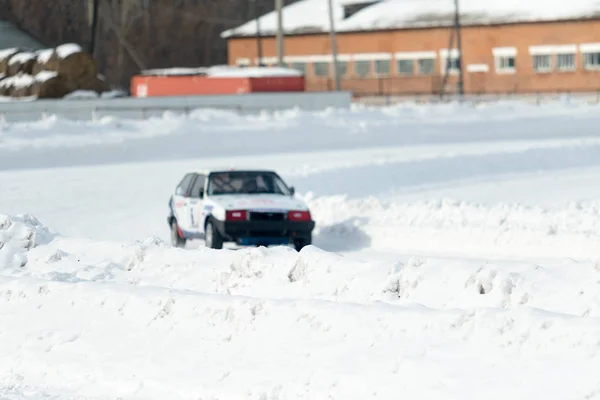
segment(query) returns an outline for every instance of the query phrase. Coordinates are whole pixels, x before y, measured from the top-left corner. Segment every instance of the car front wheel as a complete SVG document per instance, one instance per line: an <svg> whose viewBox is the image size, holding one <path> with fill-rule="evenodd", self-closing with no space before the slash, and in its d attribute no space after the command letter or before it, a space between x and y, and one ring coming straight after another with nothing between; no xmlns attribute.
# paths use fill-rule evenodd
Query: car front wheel
<svg viewBox="0 0 600 400"><path fill-rule="evenodd" d="M205 246L209 248L216 249L222 249L223 245L223 239L219 232L216 228L212 220L209 220L206 225L205 234Z"/></svg>
<svg viewBox="0 0 600 400"><path fill-rule="evenodd" d="M171 242L174 247L178 247L181 248L185 247L186 241L186 239L182 237L182 236L178 227L177 222L174 218L171 224Z"/></svg>

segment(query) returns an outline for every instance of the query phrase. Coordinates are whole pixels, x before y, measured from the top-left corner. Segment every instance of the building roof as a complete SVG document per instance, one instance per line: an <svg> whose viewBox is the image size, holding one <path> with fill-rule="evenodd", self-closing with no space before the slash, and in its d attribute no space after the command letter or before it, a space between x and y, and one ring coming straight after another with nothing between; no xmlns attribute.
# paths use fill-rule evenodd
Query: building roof
<svg viewBox="0 0 600 400"><path fill-rule="evenodd" d="M328 4L328 0L302 0L284 7L283 12L283 25L286 33L307 33L328 31L329 21ZM252 20L240 26L226 31L221 34L221 37L225 38L233 36L255 36L257 31L256 20ZM277 13L274 11L264 15L259 18L261 31L264 34L275 34L277 27ZM347 4L362 3L366 0L333 0L334 18L337 22L343 18L343 6Z"/></svg>
<svg viewBox="0 0 600 400"><path fill-rule="evenodd" d="M420 28L452 25L454 17L454 0L379 0L344 19L344 6L348 4L364 3L368 0L333 0L335 28L340 32L381 30L386 29ZM559 21L564 20L600 18L600 0L459 0L462 25L488 25L509 23ZM291 34L329 32L327 0L303 0L283 8L284 33ZM221 37L246 36L256 36L256 20L252 21L222 33ZM261 32L265 35L275 35L277 24L277 16L275 11L260 17Z"/></svg>
<svg viewBox="0 0 600 400"><path fill-rule="evenodd" d="M17 48L35 50L39 50L44 48L44 46L22 31L17 28L11 23L0 19L0 50L12 48Z"/></svg>

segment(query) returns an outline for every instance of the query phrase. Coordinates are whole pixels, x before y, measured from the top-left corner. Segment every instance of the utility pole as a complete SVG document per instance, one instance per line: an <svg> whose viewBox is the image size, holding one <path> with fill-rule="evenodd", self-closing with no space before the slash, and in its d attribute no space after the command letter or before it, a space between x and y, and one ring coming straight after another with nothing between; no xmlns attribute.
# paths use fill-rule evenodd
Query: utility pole
<svg viewBox="0 0 600 400"><path fill-rule="evenodd" d="M454 0L455 4L455 26L457 41L457 45L459 53L459 71L458 90L461 101L464 94L464 85L463 62L463 57L461 35L460 10L459 9L459 0Z"/></svg>
<svg viewBox="0 0 600 400"><path fill-rule="evenodd" d="M275 7L277 15L277 51L278 63L280 67L284 67L284 54L283 31L283 6L284 0L275 0Z"/></svg>
<svg viewBox="0 0 600 400"><path fill-rule="evenodd" d="M335 83L335 90L339 91L341 86L340 81L339 71L337 57L337 52L336 35L335 31L333 9L332 0L328 0L329 23L330 27L330 43L333 60L334 75Z"/></svg>
<svg viewBox="0 0 600 400"><path fill-rule="evenodd" d="M256 21L257 29L256 35L257 35L257 53L258 63L257 61L258 66L263 66L262 43L260 23L260 14L258 11L258 1L260 0L251 0L253 1L254 9L254 16Z"/></svg>
<svg viewBox="0 0 600 400"><path fill-rule="evenodd" d="M88 2L88 5L91 5L91 36L89 52L93 57L95 49L96 41L96 35L98 20L99 0L91 0L93 3Z"/></svg>

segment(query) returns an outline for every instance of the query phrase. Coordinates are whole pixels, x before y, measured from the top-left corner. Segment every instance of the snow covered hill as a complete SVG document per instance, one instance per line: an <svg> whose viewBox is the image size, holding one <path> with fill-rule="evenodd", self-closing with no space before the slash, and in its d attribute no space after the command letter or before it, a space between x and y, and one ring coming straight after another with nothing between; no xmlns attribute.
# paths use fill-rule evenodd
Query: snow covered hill
<svg viewBox="0 0 600 400"><path fill-rule="evenodd" d="M455 106L413 106L241 117L231 114L199 111L189 119L167 117L150 122L108 121L86 124L58 120L0 126L0 400L280 399L493 399L600 399L600 198L600 137L597 133L598 106L559 103L541 108L508 103L477 108ZM276 168L307 200L317 222L314 245L297 252L286 247L208 250L199 241L182 250L170 247L165 219L168 196L181 175L190 169L226 165Z"/></svg>
<svg viewBox="0 0 600 400"><path fill-rule="evenodd" d="M490 390L492 398L539 396L546 398L585 398L596 393L600 327L599 268L596 264L563 261L541 265L483 262L416 257L390 262L361 262L310 247L299 253L285 248L213 251L172 249L155 239L127 245L57 237L47 245L32 248L15 238L6 243L19 260L28 259L20 268L3 268L0 280L0 308L4 329L0 330L0 368L3 386L47 388L52 392L95 398L247 399L394 398L399 391L409 398L443 397L450 399L477 398L479 390ZM37 225L6 218L17 231L35 231Z"/></svg>

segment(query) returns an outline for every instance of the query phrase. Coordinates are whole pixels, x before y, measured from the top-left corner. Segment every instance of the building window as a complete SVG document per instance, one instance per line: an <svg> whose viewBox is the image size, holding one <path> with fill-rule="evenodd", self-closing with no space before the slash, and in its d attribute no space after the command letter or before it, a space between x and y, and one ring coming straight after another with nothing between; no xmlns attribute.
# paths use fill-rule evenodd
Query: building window
<svg viewBox="0 0 600 400"><path fill-rule="evenodd" d="M498 56L495 58L496 62L496 72L499 73L514 73L515 71L515 64L516 66L515 57L513 56Z"/></svg>
<svg viewBox="0 0 600 400"><path fill-rule="evenodd" d="M497 74L501 74L516 73L516 63L517 49L514 47L494 47L492 51L495 61L495 70Z"/></svg>
<svg viewBox="0 0 600 400"><path fill-rule="evenodd" d="M322 77L328 77L329 75L329 63L327 62L314 62L313 65L313 69L315 76Z"/></svg>
<svg viewBox="0 0 600 400"><path fill-rule="evenodd" d="M435 69L435 59L419 59L418 62L418 70L419 74L424 75L429 75L434 73Z"/></svg>
<svg viewBox="0 0 600 400"><path fill-rule="evenodd" d="M244 58L238 58L236 61L237 66L240 67L245 67L249 66L250 62L250 59Z"/></svg>
<svg viewBox="0 0 600 400"><path fill-rule="evenodd" d="M413 75L414 71L414 63L412 59L399 59L401 60L397 60L397 71L399 75Z"/></svg>
<svg viewBox="0 0 600 400"><path fill-rule="evenodd" d="M364 60L354 61L354 71L355 75L361 77L365 77L371 74L371 61Z"/></svg>
<svg viewBox="0 0 600 400"><path fill-rule="evenodd" d="M302 62L292 62L290 65L291 68L301 72L304 74L306 74L306 63Z"/></svg>
<svg viewBox="0 0 600 400"><path fill-rule="evenodd" d="M584 68L587 70L596 70L600 69L600 51L598 52L583 53L583 58Z"/></svg>
<svg viewBox="0 0 600 400"><path fill-rule="evenodd" d="M375 63L375 71L377 75L389 75L390 73L390 60L376 60Z"/></svg>
<svg viewBox="0 0 600 400"><path fill-rule="evenodd" d="M441 57L442 73L445 74L445 73L456 74L460 71L461 67L461 56L459 50L455 49L441 49L440 52Z"/></svg>
<svg viewBox="0 0 600 400"><path fill-rule="evenodd" d="M448 72L453 73L458 73L460 69L460 57L456 56L452 56L445 60L445 65Z"/></svg>
<svg viewBox="0 0 600 400"><path fill-rule="evenodd" d="M558 54L557 57L557 70L562 71L573 71L576 69L575 58L575 54Z"/></svg>
<svg viewBox="0 0 600 400"><path fill-rule="evenodd" d="M346 61L342 61L338 60L337 63L337 69L338 73L340 76L344 76L347 74L348 66L348 62Z"/></svg>
<svg viewBox="0 0 600 400"><path fill-rule="evenodd" d="M535 72L548 72L552 70L552 56L550 55L533 55L533 68Z"/></svg>

